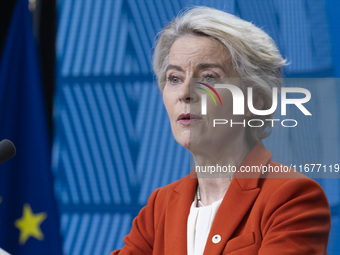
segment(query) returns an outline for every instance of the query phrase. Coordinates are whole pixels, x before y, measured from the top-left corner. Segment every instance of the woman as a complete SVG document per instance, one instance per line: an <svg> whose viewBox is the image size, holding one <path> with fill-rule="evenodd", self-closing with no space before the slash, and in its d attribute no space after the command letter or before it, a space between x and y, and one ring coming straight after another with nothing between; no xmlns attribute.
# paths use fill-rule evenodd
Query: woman
<svg viewBox="0 0 340 255"><path fill-rule="evenodd" d="M232 15L211 8L199 7L190 10L177 18L162 31L155 50L154 59L154 68L170 120L173 134L177 142L192 152L196 167L193 176L188 176L153 192L146 205L134 220L131 232L124 238L125 246L111 254L249 254L326 254L330 222L330 213L327 200L321 188L315 181L293 172L288 174L260 173L245 174L240 170L249 165L259 168L281 166L271 160L271 153L261 144L261 139L268 135L268 121L261 127L251 127L242 124L255 117L246 105L243 114L234 114L232 94L230 89L218 88L215 84L229 84L246 93L248 86L253 90L254 108L265 110L272 106L272 89L281 85L281 69L285 63L271 38L257 27ZM228 171L221 171L217 174L196 169L206 169L210 166L229 166ZM209 89L219 96L220 105L215 106L213 100L203 96ZM215 119L230 120L234 125L213 125ZM256 116L256 119L270 119L270 114L266 116ZM206 107L201 101L206 100Z"/></svg>

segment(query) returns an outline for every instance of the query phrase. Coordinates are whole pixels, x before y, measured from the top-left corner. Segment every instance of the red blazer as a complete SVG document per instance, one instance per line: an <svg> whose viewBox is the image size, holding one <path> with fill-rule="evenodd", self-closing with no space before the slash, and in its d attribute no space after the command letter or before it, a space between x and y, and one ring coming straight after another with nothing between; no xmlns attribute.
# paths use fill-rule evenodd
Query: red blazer
<svg viewBox="0 0 340 255"><path fill-rule="evenodd" d="M237 255L281 255L293 254L300 255L326 254L330 224L330 211L326 196L318 183L298 173L290 173L287 179L287 175L269 173L266 178L259 178L261 174L255 174L254 178L242 178L242 174L235 175L217 212L208 237L204 253L206 255L224 254ZM187 254L187 219L195 194L197 179L188 176L154 191L151 195L146 206L140 212L138 216L134 219L131 231L125 238L125 246L120 250L113 251L111 255L117 254L122 255L131 254L136 255L161 254L176 255ZM243 166L281 165L269 159L272 155L262 144L257 144L242 163ZM212 242L213 235L221 235L221 241L217 243Z"/></svg>

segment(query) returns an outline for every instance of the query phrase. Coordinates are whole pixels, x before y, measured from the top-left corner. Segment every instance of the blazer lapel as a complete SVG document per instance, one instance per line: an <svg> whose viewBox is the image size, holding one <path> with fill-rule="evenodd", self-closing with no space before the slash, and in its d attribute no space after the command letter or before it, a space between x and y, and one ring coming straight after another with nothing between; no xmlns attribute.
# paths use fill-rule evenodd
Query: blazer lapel
<svg viewBox="0 0 340 255"><path fill-rule="evenodd" d="M212 225L207 241L204 254L220 254L226 245L227 242L230 238L238 226L249 209L253 204L260 190L259 188L248 190L243 190L235 178L231 183L225 196L217 212ZM212 242L215 235L220 235L221 241L217 243Z"/></svg>
<svg viewBox="0 0 340 255"><path fill-rule="evenodd" d="M243 174L238 167L238 172L236 172L225 196L217 212L212 225L207 241L204 254L206 255L221 254L227 243L255 201L260 191L258 184L261 173ZM260 143L253 148L240 166L255 166L266 165L272 156L270 152L266 150L262 143ZM221 239L219 242L214 243L212 239L215 235L219 235Z"/></svg>
<svg viewBox="0 0 340 255"><path fill-rule="evenodd" d="M181 186L179 186L173 190L170 196L166 211L165 222L165 254L176 254L180 255L183 254L187 254L187 220L190 210L191 205L194 200L195 192L197 184L197 179L193 178L189 176L185 177L185 181L181 183Z"/></svg>

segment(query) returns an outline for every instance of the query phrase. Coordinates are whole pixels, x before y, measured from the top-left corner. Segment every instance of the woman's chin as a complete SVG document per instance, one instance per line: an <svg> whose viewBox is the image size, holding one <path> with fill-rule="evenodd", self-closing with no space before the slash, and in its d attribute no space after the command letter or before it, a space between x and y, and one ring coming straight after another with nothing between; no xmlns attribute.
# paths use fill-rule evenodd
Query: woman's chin
<svg viewBox="0 0 340 255"><path fill-rule="evenodd" d="M175 136L176 141L182 146L192 152L192 153L199 152L206 149L209 145L211 140L207 135L203 135L204 133L195 130L186 130L179 135Z"/></svg>
<svg viewBox="0 0 340 255"><path fill-rule="evenodd" d="M196 153L200 153L207 148L207 143L200 140L194 139L186 139L184 140L177 140L178 143L182 146L187 149L192 153L194 154Z"/></svg>
<svg viewBox="0 0 340 255"><path fill-rule="evenodd" d="M190 139L176 139L177 143L179 144L190 151Z"/></svg>

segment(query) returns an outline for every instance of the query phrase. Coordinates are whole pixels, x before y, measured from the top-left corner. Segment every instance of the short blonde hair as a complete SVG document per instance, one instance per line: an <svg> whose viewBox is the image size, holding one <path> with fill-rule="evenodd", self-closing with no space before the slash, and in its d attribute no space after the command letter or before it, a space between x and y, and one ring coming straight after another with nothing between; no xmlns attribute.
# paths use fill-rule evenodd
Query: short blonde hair
<svg viewBox="0 0 340 255"><path fill-rule="evenodd" d="M243 89L246 87L253 87L254 93L263 100L263 104L262 109L269 109L272 103L272 87L281 87L282 81L282 67L286 64L286 60L282 58L272 38L262 30L251 23L243 20L235 16L216 9L205 7L196 7L182 13L177 17L166 27L161 31L155 48L153 60L153 68L157 78L160 90L163 91L166 81L166 71L169 61L169 56L170 50L174 42L182 36L189 35L206 36L222 44L228 51L230 55L226 55L225 58L230 58L234 69L240 78ZM252 128L248 127L247 133L250 143L254 143L269 135L270 132L265 131L270 123L265 121L265 125L261 128ZM272 115L266 116L257 116L258 119L267 119L272 117Z"/></svg>

